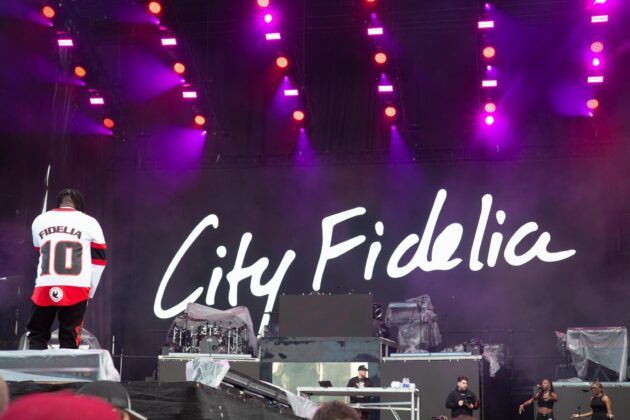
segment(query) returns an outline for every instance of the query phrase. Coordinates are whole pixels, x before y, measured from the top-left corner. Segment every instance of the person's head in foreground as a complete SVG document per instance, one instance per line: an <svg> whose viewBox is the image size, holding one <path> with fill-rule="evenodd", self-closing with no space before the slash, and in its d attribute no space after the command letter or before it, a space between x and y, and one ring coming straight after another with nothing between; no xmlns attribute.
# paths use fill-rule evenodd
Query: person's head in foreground
<svg viewBox="0 0 630 420"><path fill-rule="evenodd" d="M347 405L342 402L338 401L330 401L322 404L313 417L313 420L359 420L360 418L356 410Z"/></svg>

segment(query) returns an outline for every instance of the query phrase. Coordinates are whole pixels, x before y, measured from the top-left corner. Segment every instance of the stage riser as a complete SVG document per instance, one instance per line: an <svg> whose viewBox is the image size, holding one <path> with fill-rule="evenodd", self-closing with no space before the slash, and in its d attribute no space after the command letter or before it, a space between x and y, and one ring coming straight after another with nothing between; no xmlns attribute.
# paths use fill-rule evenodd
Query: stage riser
<svg viewBox="0 0 630 420"><path fill-rule="evenodd" d="M555 383L554 387L558 395L559 402L554 405L555 418L560 419L564 419L569 418L572 413L576 413L579 405L582 413L590 411L590 398L592 394L590 390L590 383L583 382L578 386L573 385L569 387L561 383ZM604 383L604 392L611 398L613 410L616 419L625 419L630 411L630 383Z"/></svg>
<svg viewBox="0 0 630 420"><path fill-rule="evenodd" d="M330 338L294 337L281 337L279 338L265 338L260 340L261 352L260 357L262 362L352 362L356 361L371 362L380 362L382 353L384 355L382 340L378 338L367 337L359 338L346 337Z"/></svg>
<svg viewBox="0 0 630 420"><path fill-rule="evenodd" d="M458 376L467 376L469 380L469 387L480 399L480 361L470 360L439 360L423 361L419 360L393 361L388 360L381 364L380 373L382 386L388 386L393 381L401 381L403 377L407 377L420 388L420 396L421 418L429 420L432 416L446 415L450 417L450 410L445 408L444 404L448 393L455 388ZM395 419L389 412L381 412L381 420Z"/></svg>
<svg viewBox="0 0 630 420"><path fill-rule="evenodd" d="M186 363L192 359L183 358L173 359L168 359L158 358L158 380L161 382L182 382L186 381ZM230 366L230 370L233 370L255 379L260 379L260 363L257 361L229 361Z"/></svg>

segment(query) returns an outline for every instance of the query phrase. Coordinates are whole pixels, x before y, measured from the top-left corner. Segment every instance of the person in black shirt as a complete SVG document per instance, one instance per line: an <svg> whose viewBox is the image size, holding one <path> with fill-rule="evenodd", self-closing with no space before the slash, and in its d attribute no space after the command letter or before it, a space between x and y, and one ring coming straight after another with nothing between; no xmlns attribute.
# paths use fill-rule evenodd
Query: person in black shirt
<svg viewBox="0 0 630 420"><path fill-rule="evenodd" d="M357 375L349 380L346 387L355 387L359 388L368 387L373 387L373 383L367 376L368 370L365 365L360 365L358 368ZM354 404L356 403L369 402L369 397L358 396L354 397L350 396L350 403ZM368 415L368 410L357 410L362 420L367 419Z"/></svg>
<svg viewBox="0 0 630 420"><path fill-rule="evenodd" d="M463 418L471 418L474 410L478 409L480 405L479 401L473 392L468 389L468 378L464 376L457 377L457 387L449 393L446 400L445 407L451 409L451 419Z"/></svg>

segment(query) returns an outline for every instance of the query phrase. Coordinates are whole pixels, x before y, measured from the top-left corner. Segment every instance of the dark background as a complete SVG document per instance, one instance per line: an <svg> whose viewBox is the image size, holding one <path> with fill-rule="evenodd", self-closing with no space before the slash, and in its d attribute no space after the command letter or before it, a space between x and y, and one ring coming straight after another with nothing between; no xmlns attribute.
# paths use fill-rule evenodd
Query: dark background
<svg viewBox="0 0 630 420"><path fill-rule="evenodd" d="M630 101L628 7L613 1L604 41L606 82L594 93L585 88L584 54L591 40L585 1L496 1L496 40L500 76L498 124L495 131L480 130L480 37L475 27L483 7L480 1L380 1L376 7L388 34L382 46L391 54L387 72L396 85L399 116L394 134L381 118L383 104L374 91L378 75L370 59L375 47L364 33L370 11L361 1L276 1L284 42L272 48L261 41L260 12L253 1L169 1L160 20L178 36L179 46L169 52L159 47L159 33L138 1L63 1L52 28L41 24L39 1L11 0L0 3L0 183L4 203L0 208L0 278L2 317L2 347L11 349L24 328L37 258L31 246L30 224L43 207L46 168L51 164L50 195L69 185L84 192L89 213L101 222L108 242L110 263L85 323L108 349L115 334L117 350L138 358L124 369L127 380L150 376L169 321L156 319L152 311L155 292L165 269L186 236L205 215L216 214L220 220L219 230L207 230L189 251L171 281L164 305L177 303L199 286L206 287L213 267L230 270L243 232L254 235L245 262L268 256L270 265L262 279L266 283L289 248L298 254L282 282L281 293L309 293L321 245L321 218L361 205L368 213L338 227L334 241L364 233L367 242L326 266L322 293L373 293L375 302L385 303L430 293L448 345L475 338L511 345L512 385L554 375L563 358L556 349L553 331L573 326L627 325L630 184L627 175ZM576 255L558 263L531 262L518 268L507 265L501 256L496 267L472 273L467 264L483 194L493 194L493 210L504 209L508 220L498 230L508 238L521 225L532 220L551 235L550 251L576 249ZM389 279L384 269L393 249L409 233L421 234L438 189L449 191L437 231L454 221L463 224L464 234L456 255L465 260L451 272L415 272L401 279ZM302 137L283 110L272 105L281 74L272 66L277 51L289 55L289 75L299 86L307 120ZM201 99L194 104L182 103L170 67L175 58L188 64L186 79L197 87ZM383 248L371 282L362 278L369 242L378 239L372 226L378 220L384 222ZM239 304L249 306L257 329L265 299L250 296L248 280L239 284ZM99 111L86 106L88 87L101 90L108 104ZM61 53L55 43L55 30L71 33L77 47ZM77 62L89 69L85 87L67 80ZM583 115L583 100L595 94L602 104L593 119ZM209 117L205 137L189 123L197 110ZM226 279L221 280L216 307L228 308ZM107 114L117 120L113 133L104 132L99 121ZM227 257L220 261L214 252L219 244L227 246ZM492 212L484 244L496 227Z"/></svg>

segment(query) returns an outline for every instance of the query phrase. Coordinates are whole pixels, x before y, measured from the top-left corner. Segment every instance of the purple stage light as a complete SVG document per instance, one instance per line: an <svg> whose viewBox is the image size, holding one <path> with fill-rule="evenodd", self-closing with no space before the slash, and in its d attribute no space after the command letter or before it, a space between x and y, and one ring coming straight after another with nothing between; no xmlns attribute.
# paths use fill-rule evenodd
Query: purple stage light
<svg viewBox="0 0 630 420"><path fill-rule="evenodd" d="M95 106L104 105L104 98L102 97L98 97L94 96L96 97L91 97L89 98L90 104Z"/></svg>
<svg viewBox="0 0 630 420"><path fill-rule="evenodd" d="M378 92L381 93L393 92L394 88L393 89L393 85L379 85L378 88Z"/></svg>
<svg viewBox="0 0 630 420"><path fill-rule="evenodd" d="M299 94L298 89L285 89L284 92L284 96L298 96Z"/></svg>
<svg viewBox="0 0 630 420"><path fill-rule="evenodd" d="M197 92L192 90L184 90L186 91L182 91L182 98L187 99L196 99L197 97Z"/></svg>
<svg viewBox="0 0 630 420"><path fill-rule="evenodd" d="M478 29L485 29L494 28L494 21L479 21L478 24Z"/></svg>
<svg viewBox="0 0 630 420"><path fill-rule="evenodd" d="M591 23L601 23L608 22L608 15L599 15L597 16L592 16L591 19Z"/></svg>
<svg viewBox="0 0 630 420"><path fill-rule="evenodd" d="M59 47L73 47L73 40L69 38L59 38L57 41Z"/></svg>
<svg viewBox="0 0 630 420"><path fill-rule="evenodd" d="M268 24L272 22L273 18L272 14L268 13L264 15L264 22Z"/></svg>
<svg viewBox="0 0 630 420"><path fill-rule="evenodd" d="M484 4L484 8L487 12L488 11L492 9L492 7L491 3L487 2Z"/></svg>
<svg viewBox="0 0 630 420"><path fill-rule="evenodd" d="M605 4L606 2L606 0L594 0L594 3L595 5L600 4Z"/></svg>
<svg viewBox="0 0 630 420"><path fill-rule="evenodd" d="M482 82L481 86L484 87L497 87L498 83L497 80L482 80Z"/></svg>
<svg viewBox="0 0 630 420"><path fill-rule="evenodd" d="M493 116L489 115L487 115L484 119L485 124L489 126L493 125L495 121L495 118Z"/></svg>
<svg viewBox="0 0 630 420"><path fill-rule="evenodd" d="M270 40L280 40L281 38L281 34L276 32L277 33L266 33L265 35L265 39L269 41Z"/></svg>
<svg viewBox="0 0 630 420"><path fill-rule="evenodd" d="M367 29L367 32L368 36L378 36L383 35L384 32L382 27L371 27Z"/></svg>
<svg viewBox="0 0 630 420"><path fill-rule="evenodd" d="M598 83L603 83L604 79L603 76L588 76L587 81L587 83L591 84Z"/></svg>
<svg viewBox="0 0 630 420"><path fill-rule="evenodd" d="M595 68L596 67L600 66L601 62L602 61L598 58L596 57L592 59L592 64Z"/></svg>
<svg viewBox="0 0 630 420"><path fill-rule="evenodd" d="M177 45L177 41L176 38L172 38L172 37L170 38L161 38L161 45L164 46L175 46Z"/></svg>

